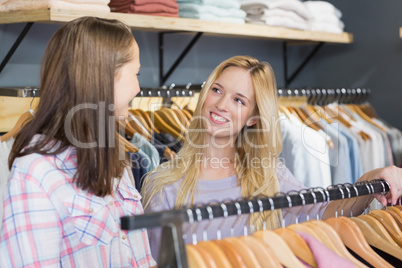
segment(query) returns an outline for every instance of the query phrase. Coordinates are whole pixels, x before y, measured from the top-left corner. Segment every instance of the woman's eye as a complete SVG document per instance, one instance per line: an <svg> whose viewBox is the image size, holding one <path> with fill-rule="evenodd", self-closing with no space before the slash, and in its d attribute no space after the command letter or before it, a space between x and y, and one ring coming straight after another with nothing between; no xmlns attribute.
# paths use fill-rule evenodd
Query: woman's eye
<svg viewBox="0 0 402 268"><path fill-rule="evenodd" d="M240 104L245 105L245 104L241 99L237 98L235 98L235 101Z"/></svg>
<svg viewBox="0 0 402 268"><path fill-rule="evenodd" d="M217 88L212 88L212 91L217 93L221 93L221 91Z"/></svg>

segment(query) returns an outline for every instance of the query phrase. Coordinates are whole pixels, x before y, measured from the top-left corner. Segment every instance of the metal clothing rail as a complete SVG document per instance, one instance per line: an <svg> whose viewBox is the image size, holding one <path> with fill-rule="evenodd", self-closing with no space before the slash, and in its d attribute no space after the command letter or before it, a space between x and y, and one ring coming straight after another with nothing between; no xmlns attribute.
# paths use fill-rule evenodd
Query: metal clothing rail
<svg viewBox="0 0 402 268"><path fill-rule="evenodd" d="M318 89L310 88L279 88L278 91L278 97L307 97L307 103L314 105L326 105L335 102L342 104L358 104L366 102L371 95L371 89L367 88L339 88L335 89L327 88Z"/></svg>
<svg viewBox="0 0 402 268"><path fill-rule="evenodd" d="M40 95L40 90L37 88L26 87L24 88L13 88L7 87L9 88L0 88L0 96L17 97L39 97Z"/></svg>
<svg viewBox="0 0 402 268"><path fill-rule="evenodd" d="M165 98L176 97L193 97L195 92L196 93L201 91L202 85L193 85L189 84L184 86L177 86L173 84L168 88L166 86L154 88L141 88L141 90L137 97L161 97Z"/></svg>
<svg viewBox="0 0 402 268"><path fill-rule="evenodd" d="M124 230L129 230L162 226L162 239L158 267L174 267L187 268L187 260L185 252L185 245L182 236L182 223L186 222L190 222L194 220L198 221L234 215L245 214L292 207L331 201L369 195L376 193L387 193L390 189L388 183L383 180L375 180L375 181L352 184L343 184L334 186L326 189L320 188L314 188L306 189L297 193L285 194L281 194L277 196L229 202L164 211L134 216L121 217L121 228Z"/></svg>

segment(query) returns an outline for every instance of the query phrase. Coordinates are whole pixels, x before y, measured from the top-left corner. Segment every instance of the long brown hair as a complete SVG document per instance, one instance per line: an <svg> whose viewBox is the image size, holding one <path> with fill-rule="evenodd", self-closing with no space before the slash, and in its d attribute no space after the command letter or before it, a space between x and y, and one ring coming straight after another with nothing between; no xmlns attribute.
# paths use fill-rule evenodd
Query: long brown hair
<svg viewBox="0 0 402 268"><path fill-rule="evenodd" d="M127 164L126 159L121 160L119 140L115 129L110 130L107 126L115 126L114 108L114 79L123 65L134 58L133 47L135 40L129 28L120 21L103 19L92 17L81 17L66 24L56 31L47 46L43 59L41 69L41 97L34 118L18 133L9 157L9 168L11 169L14 160L18 157L34 153L45 155L56 155L64 151L70 146L75 146L77 154L77 170L73 180L79 188L86 190L98 196L104 196L112 193L113 179L121 177ZM42 134L43 138L30 147L28 146L34 134Z"/></svg>

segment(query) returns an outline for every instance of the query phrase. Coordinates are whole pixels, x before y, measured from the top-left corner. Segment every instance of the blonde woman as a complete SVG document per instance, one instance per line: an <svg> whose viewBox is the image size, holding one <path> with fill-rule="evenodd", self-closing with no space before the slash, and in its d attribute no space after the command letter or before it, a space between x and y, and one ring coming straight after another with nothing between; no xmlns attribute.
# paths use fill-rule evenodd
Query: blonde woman
<svg viewBox="0 0 402 268"><path fill-rule="evenodd" d="M278 159L282 147L279 121L276 84L273 70L269 64L248 56L235 56L223 62L212 72L202 90L184 145L175 160L163 164L150 173L146 178L142 193L145 212L149 212L179 208L185 206L264 196L272 196L278 192L286 192L304 188ZM207 240L216 239L220 230L221 237L243 235L245 226L261 229L265 224L270 230L281 226L282 213L279 209L272 212L256 213L243 217L232 216L227 218L200 222L193 226L186 226L187 234L186 243L195 238L189 233L195 233L198 240L203 239L203 234L207 234ZM301 222L309 216L314 217L319 214L331 215L335 205L333 201L323 213L324 205L298 207L282 212L285 223L293 222L296 216ZM161 230L156 228L148 230L152 255L157 259L159 252ZM365 179L376 178L375 172ZM402 189L400 181L395 189ZM388 176L395 180L397 176ZM363 207L357 203L354 207Z"/></svg>

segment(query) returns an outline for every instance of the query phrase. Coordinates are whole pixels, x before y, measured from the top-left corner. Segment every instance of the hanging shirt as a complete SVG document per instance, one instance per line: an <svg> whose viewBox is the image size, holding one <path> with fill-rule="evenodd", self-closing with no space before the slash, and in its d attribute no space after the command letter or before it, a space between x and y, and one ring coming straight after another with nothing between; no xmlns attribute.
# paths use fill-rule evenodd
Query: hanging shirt
<svg viewBox="0 0 402 268"><path fill-rule="evenodd" d="M189 223L183 224L183 231L186 243L191 243L194 235L198 242L205 238L209 240L217 239L218 235L218 230L221 230L221 237L236 236L244 235L245 227L249 230L249 218L247 213L239 216L235 215L224 218L223 217L211 220L205 220L193 224L193 227ZM198 179L196 193L194 197L194 205L204 205L208 203L213 204L224 202L237 200L241 198L241 189L237 182L237 176L234 175L227 178L216 180L206 180ZM282 209L284 223L288 225L296 222L296 219L301 222L321 216L324 211L326 203L321 203L316 205L308 205ZM161 200L158 194L154 196L150 204L146 210L146 213L174 209L177 193L182 181L181 180L164 187ZM297 181L286 167L282 166L277 169L277 176L280 186L280 191L284 193L294 190L298 190L305 189L301 182ZM148 229L149 236L152 255L155 259L159 254L161 234L161 227L157 227ZM258 211L257 207L254 211Z"/></svg>
<svg viewBox="0 0 402 268"><path fill-rule="evenodd" d="M329 155L331 176L333 185L343 183L352 183L354 179L351 170L351 162L348 144L347 139L339 130L339 123L335 122L329 124L324 120L322 118L321 122L324 126L326 133L330 136L334 146L333 148L329 150Z"/></svg>
<svg viewBox="0 0 402 268"><path fill-rule="evenodd" d="M14 141L13 137L3 142L0 142L0 231L2 226L3 212L3 194L6 188L8 179L10 172L8 166L8 160L11 149L14 142Z"/></svg>
<svg viewBox="0 0 402 268"><path fill-rule="evenodd" d="M159 159L159 154L156 148L144 137L137 133L134 133L134 134L130 142L138 148L146 155L149 157L150 161L150 165L146 167L146 168L148 172L154 169L160 164Z"/></svg>
<svg viewBox="0 0 402 268"><path fill-rule="evenodd" d="M147 231L143 229L124 231L120 229L120 217L143 214L143 209L140 201L141 197L132 184L130 174L126 168L120 180L116 179L113 188L113 195L99 197L84 190L79 189L73 181L77 168L77 156L75 147L69 147L57 156L49 155L31 154L15 159L4 199L4 216L0 239L0 263L2 267L43 266L56 267L150 267L156 264L151 256L148 241ZM42 135L35 135L32 140L30 146L34 144L40 139Z"/></svg>
<svg viewBox="0 0 402 268"><path fill-rule="evenodd" d="M329 148L324 137L318 132L301 123L293 114L288 119L283 113L280 117L280 122L283 146L280 156L281 160L296 178L300 182L307 187L326 187L332 184L329 156Z"/></svg>

